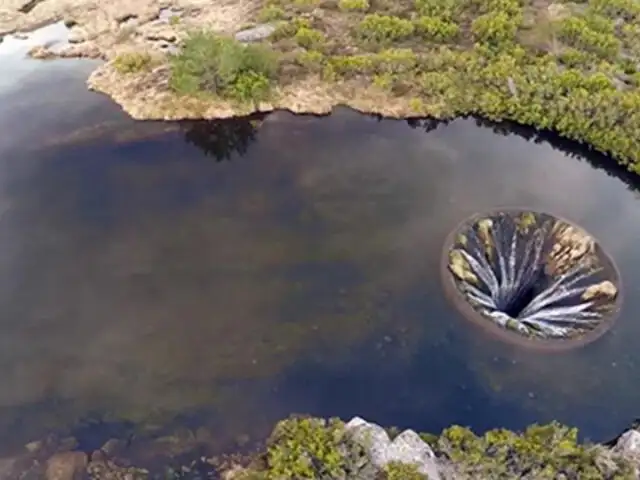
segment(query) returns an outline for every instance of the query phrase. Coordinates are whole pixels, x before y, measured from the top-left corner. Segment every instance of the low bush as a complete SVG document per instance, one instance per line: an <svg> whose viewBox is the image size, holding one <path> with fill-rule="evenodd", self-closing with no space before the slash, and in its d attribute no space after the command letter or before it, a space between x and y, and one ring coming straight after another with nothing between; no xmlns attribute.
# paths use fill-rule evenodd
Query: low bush
<svg viewBox="0 0 640 480"><path fill-rule="evenodd" d="M381 44L387 44L391 42L405 39L411 37L414 32L414 26L412 22L408 20L394 16L383 15L375 13L367 15L358 25L356 29L356 33L359 38L365 42Z"/></svg>
<svg viewBox="0 0 640 480"><path fill-rule="evenodd" d="M445 43L450 42L456 39L460 32L460 28L454 23L436 17L422 16L414 20L414 25L415 33L424 39L433 42Z"/></svg>
<svg viewBox="0 0 640 480"><path fill-rule="evenodd" d="M171 57L170 62L171 69L170 86L176 93L189 95L208 93L243 102L255 102L265 99L269 94L271 83L277 70L277 57L271 48L256 44L244 45L231 38L204 31L192 32L185 41L180 53Z"/></svg>
<svg viewBox="0 0 640 480"><path fill-rule="evenodd" d="M560 29L560 38L573 47L594 53L602 58L609 59L615 59L620 51L621 43L612 33L605 31L598 31L591 28L590 23L584 18L570 17L562 21ZM592 20L591 25L594 25Z"/></svg>
<svg viewBox="0 0 640 480"><path fill-rule="evenodd" d="M134 73L150 69L155 63L153 56L147 52L125 52L127 53L122 53L116 56L113 62L113 66L119 73L126 74Z"/></svg>
<svg viewBox="0 0 640 480"><path fill-rule="evenodd" d="M347 11L367 11L370 7L369 0L340 0L338 5L340 10Z"/></svg>

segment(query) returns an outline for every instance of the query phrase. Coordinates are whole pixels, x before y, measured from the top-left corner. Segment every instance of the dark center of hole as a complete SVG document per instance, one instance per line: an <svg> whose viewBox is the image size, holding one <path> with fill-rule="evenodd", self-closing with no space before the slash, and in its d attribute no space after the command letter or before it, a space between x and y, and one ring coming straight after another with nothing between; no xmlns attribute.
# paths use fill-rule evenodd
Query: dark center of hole
<svg viewBox="0 0 640 480"><path fill-rule="evenodd" d="M506 301L503 311L512 318L518 318L521 313L531 302L538 294L540 291L539 285L544 282L544 274L542 271L538 271L529 281L519 293Z"/></svg>

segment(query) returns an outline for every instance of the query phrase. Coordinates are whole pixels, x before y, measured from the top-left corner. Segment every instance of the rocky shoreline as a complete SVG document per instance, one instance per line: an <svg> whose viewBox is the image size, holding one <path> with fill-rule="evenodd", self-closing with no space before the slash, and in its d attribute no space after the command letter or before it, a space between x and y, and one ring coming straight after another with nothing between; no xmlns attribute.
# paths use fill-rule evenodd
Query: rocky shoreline
<svg viewBox="0 0 640 480"><path fill-rule="evenodd" d="M419 433L412 430L387 429L357 416L345 423L340 420L293 416L278 423L269 438L254 453L210 456L205 451L212 434L202 427L192 432L182 428L173 435L150 438L109 439L102 447L90 452L82 450L75 438L50 436L27 444L21 453L0 459L0 479L93 480L128 480L171 479L198 480L218 478L229 480L303 480L307 479L400 480L469 480L473 479L594 480L603 479L630 480L640 478L640 430L633 426L607 444L584 444L577 441L577 431L556 423L529 426L522 434L497 428L479 437L466 428L455 426L446 429L439 435Z"/></svg>

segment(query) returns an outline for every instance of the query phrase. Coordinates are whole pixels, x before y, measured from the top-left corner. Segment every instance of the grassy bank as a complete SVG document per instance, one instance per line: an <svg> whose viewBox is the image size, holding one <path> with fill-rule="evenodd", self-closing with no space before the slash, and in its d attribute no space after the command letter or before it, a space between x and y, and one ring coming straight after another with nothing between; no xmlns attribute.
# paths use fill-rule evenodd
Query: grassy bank
<svg viewBox="0 0 640 480"><path fill-rule="evenodd" d="M254 22L271 22L277 29L267 40L245 47L230 39L205 31L189 32L179 55L170 57L170 87L177 95L235 102L246 112L247 106L269 101L277 109L297 86L311 82L335 97L335 103L356 103L358 109L379 110L380 102L396 105L397 116L429 116L443 119L472 113L493 120L509 120L543 129L549 129L611 155L634 172L640 173L640 4L633 0L592 0L580 3L552 3L534 0L268 0L254 18ZM140 69L153 63L147 58L137 60L128 58L122 71Z"/></svg>

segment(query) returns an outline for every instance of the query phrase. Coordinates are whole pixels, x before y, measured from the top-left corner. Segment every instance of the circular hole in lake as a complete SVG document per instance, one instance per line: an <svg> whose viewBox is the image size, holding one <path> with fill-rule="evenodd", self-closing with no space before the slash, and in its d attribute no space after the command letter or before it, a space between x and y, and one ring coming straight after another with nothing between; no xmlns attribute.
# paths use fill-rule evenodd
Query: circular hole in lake
<svg viewBox="0 0 640 480"><path fill-rule="evenodd" d="M502 209L486 213L477 214L462 222L447 238L442 256L441 273L448 297L464 316L502 338L525 346L549 349L564 349L584 345L600 337L612 324L620 304L620 277L614 262L593 237L582 228L568 221L547 213L521 209Z"/></svg>

